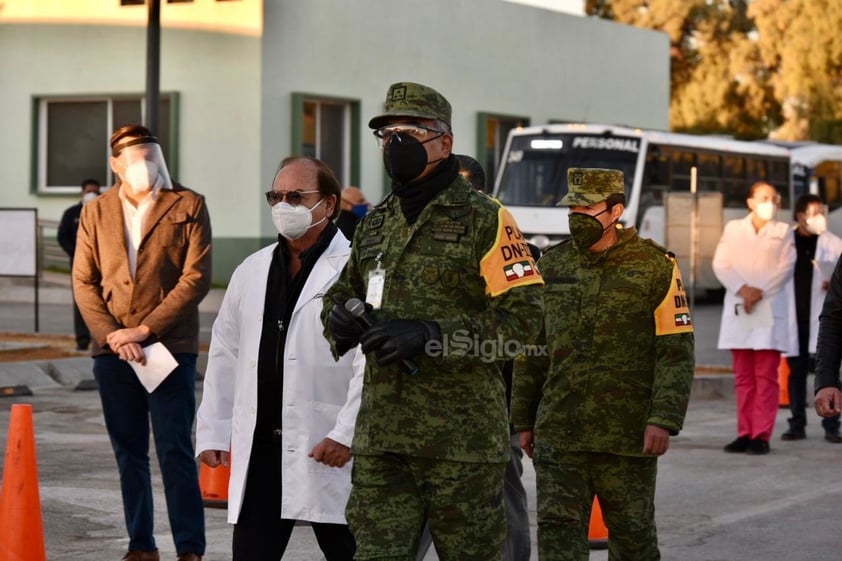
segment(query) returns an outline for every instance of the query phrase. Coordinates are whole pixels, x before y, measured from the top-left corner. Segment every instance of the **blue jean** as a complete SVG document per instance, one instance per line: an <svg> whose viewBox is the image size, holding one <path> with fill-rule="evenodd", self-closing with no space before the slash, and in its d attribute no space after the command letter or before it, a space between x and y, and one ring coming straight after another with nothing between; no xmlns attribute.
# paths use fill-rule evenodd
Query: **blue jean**
<svg viewBox="0 0 842 561"><path fill-rule="evenodd" d="M130 540L129 550L151 551L156 549L153 533L153 500L149 461L150 420L164 486L170 525L178 556L188 553L205 554L204 513L191 434L195 413L195 380L196 354L176 354L178 366L150 395L142 385L130 365L115 355L94 356L93 372L97 381L106 425L119 469L125 519Z"/></svg>

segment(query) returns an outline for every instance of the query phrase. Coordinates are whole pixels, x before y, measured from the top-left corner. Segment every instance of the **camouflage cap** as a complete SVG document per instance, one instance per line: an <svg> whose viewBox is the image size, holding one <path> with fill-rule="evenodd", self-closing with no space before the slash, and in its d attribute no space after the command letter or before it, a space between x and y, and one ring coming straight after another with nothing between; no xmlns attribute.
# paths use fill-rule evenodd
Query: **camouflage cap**
<svg viewBox="0 0 842 561"><path fill-rule="evenodd" d="M430 87L410 82L399 82L391 85L387 93L383 114L373 117L369 122L369 127L374 130L383 126L390 117L415 117L427 119L437 119L443 121L450 127L451 123L451 105L440 93Z"/></svg>
<svg viewBox="0 0 842 561"><path fill-rule="evenodd" d="M588 206L598 203L607 199L609 195L617 193L624 194L624 176L622 171L611 169L587 168L568 168L568 193L559 201L558 206Z"/></svg>

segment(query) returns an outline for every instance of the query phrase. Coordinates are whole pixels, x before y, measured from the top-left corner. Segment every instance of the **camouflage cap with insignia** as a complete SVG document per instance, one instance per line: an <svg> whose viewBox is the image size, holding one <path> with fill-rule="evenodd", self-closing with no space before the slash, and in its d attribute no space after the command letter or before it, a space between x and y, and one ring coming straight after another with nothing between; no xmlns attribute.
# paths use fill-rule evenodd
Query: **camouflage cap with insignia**
<svg viewBox="0 0 842 561"><path fill-rule="evenodd" d="M568 168L568 193L559 201L558 206L591 206L607 199L609 195L617 193L624 194L624 176L622 171L611 169L587 168Z"/></svg>
<svg viewBox="0 0 842 561"><path fill-rule="evenodd" d="M369 122L370 129L377 129L385 125L387 120L393 117L415 117L427 119L438 119L451 126L451 105L442 95L432 88L420 84L409 82L399 82L392 84L389 88L384 105L385 112L372 118Z"/></svg>

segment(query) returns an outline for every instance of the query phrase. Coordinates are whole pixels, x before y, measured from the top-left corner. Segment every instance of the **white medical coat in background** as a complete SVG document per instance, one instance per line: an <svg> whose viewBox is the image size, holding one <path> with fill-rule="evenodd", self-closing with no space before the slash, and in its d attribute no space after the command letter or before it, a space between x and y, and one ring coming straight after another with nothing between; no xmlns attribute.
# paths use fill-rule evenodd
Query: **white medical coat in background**
<svg viewBox="0 0 842 561"><path fill-rule="evenodd" d="M831 279L823 275L818 263L836 263L842 253L842 239L831 232L827 231L818 236L813 263L813 271L811 284L810 317L808 351L811 355L816 353L819 318L827 291L822 288L824 282ZM785 289L789 302L789 321L790 351L786 356L798 356L799 347L796 311L795 306L795 287L793 275L789 280ZM795 229L791 228L791 235L794 241L798 235Z"/></svg>
<svg viewBox="0 0 842 561"><path fill-rule="evenodd" d="M789 324L789 303L784 286L792 278L796 254L789 226L784 222L770 221L756 233L749 214L744 219L732 220L727 223L716 249L713 261L713 272L726 289L718 343L718 349L779 350L787 353L790 349ZM736 294L744 284L762 289L764 302L756 305L771 306L772 319L767 326L746 328L747 322L755 318L747 318L742 308L743 299Z"/></svg>

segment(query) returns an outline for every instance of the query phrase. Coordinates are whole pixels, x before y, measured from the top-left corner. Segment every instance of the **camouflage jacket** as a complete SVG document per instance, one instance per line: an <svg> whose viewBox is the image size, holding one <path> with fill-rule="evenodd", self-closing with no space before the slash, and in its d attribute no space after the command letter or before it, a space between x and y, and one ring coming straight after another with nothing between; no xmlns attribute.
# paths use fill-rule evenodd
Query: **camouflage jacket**
<svg viewBox="0 0 842 561"><path fill-rule="evenodd" d="M544 324L538 345L546 344L546 354L536 353L516 359L511 417L516 430L535 429L535 459L562 451L589 451L642 456L645 427L649 424L660 426L675 434L682 428L694 373L694 336L680 274L675 260L656 244L639 238L634 228L620 231L618 243L602 253L579 250L574 242L563 243L547 252L538 262L544 277Z"/></svg>
<svg viewBox="0 0 842 561"><path fill-rule="evenodd" d="M371 314L378 319L392 318L434 320L441 326L442 344L431 344L423 355L412 357L420 372L410 376L399 366L379 367L373 354L368 356L361 402L352 449L355 454L387 452L471 462L502 462L508 458L509 440L504 385L498 364L504 351L516 355L521 342L532 342L540 327L542 280L512 216L497 202L476 191L460 176L431 200L412 227L407 224L396 197L388 197L361 222L356 231L350 259L328 294L342 302L354 297L366 301L369 273L379 265L386 271L381 308ZM326 297L322 318L325 323L333 301ZM336 352L329 330L324 332Z"/></svg>

